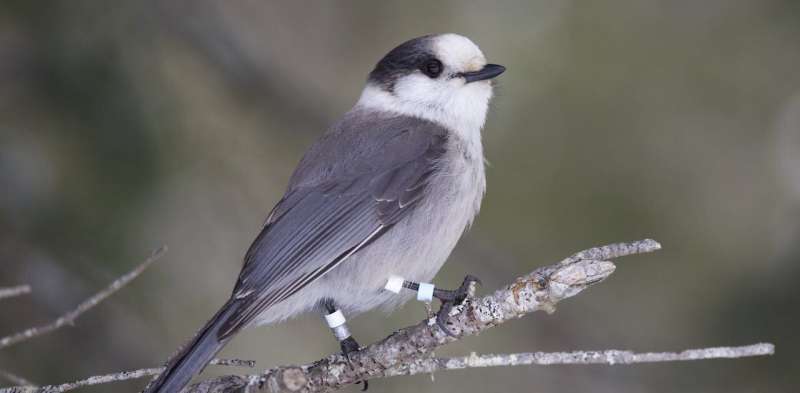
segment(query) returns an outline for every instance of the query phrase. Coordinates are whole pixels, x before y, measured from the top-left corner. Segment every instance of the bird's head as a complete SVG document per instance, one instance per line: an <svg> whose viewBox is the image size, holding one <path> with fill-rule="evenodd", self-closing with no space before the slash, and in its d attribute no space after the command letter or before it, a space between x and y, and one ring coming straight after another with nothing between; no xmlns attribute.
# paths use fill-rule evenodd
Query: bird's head
<svg viewBox="0 0 800 393"><path fill-rule="evenodd" d="M424 36L407 41L394 48L380 60L369 75L366 88L359 102L363 106L368 106L432 120L457 131L467 128L480 130L484 123L489 100L492 96L492 79L505 71L503 66L487 63L485 56L469 38L455 34L441 34Z"/></svg>

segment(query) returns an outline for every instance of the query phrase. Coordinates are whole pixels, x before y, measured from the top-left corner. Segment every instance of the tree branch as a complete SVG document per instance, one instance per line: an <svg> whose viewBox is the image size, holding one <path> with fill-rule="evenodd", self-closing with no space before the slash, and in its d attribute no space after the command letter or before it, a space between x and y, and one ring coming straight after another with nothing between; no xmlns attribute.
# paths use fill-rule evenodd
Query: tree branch
<svg viewBox="0 0 800 393"><path fill-rule="evenodd" d="M28 285L22 285L18 286L5 288L0 288L0 300L27 294L31 292L31 287Z"/></svg>
<svg viewBox="0 0 800 393"><path fill-rule="evenodd" d="M402 367L392 369L386 376L396 376L432 373L437 371L476 368L508 366L541 365L574 365L603 364L608 365L678 361L701 360L725 358L738 358L770 355L774 355L774 345L769 343L759 343L750 345L735 347L723 347L692 349L676 352L635 353L631 351L616 350L560 352L548 353L543 352L504 354L494 354L478 355L474 353L468 356L447 358L434 358L420 359Z"/></svg>
<svg viewBox="0 0 800 393"><path fill-rule="evenodd" d="M628 255L650 252L660 249L658 242L648 239L629 243L619 243L581 251L555 264L538 268L529 274L518 278L511 284L486 296L475 298L473 287L469 298L461 305L451 309L448 326L454 337L446 334L435 324L435 317L424 320L418 324L399 330L382 340L366 347L346 358L339 353L331 355L314 363L276 367L254 375L231 375L205 380L185 389L184 393L243 392L254 386L274 393L293 392L329 392L357 382L371 379L465 368L530 365L573 364L624 364L772 355L775 347L767 343L736 347L724 347L686 350L682 352L640 353L619 350L478 355L474 353L466 357L439 358L433 357L433 351L441 346L458 340L465 336L478 334L490 328L539 310L553 313L558 302L576 295L585 289L606 279L614 272L616 266L608 260ZM64 392L78 387L156 375L162 368L151 368L94 377L67 384L40 387L17 387L0 389L0 393Z"/></svg>
<svg viewBox="0 0 800 393"><path fill-rule="evenodd" d="M635 353L631 351L616 350L561 352L547 353L543 352L527 353L478 355L474 352L468 356L447 358L424 358L411 361L401 367L388 370L383 377L403 376L432 373L436 371L491 367L535 365L575 365L604 364L608 365L717 359L724 358L739 358L770 355L774 355L774 345L769 343L760 343L744 346L691 349L680 352ZM0 389L0 393L59 393L87 386L123 381L158 375L164 368L159 367L120 372L97 376L65 384L37 387L19 377L0 371L0 375L6 377L22 386ZM193 386L185 393L234 392L246 387L257 385L261 375L243 376L229 375L204 381ZM255 367L255 361L232 359L213 359L210 365Z"/></svg>
<svg viewBox="0 0 800 393"><path fill-rule="evenodd" d="M8 388L0 388L0 393L57 393L69 391L83 387L109 383L141 378L151 376L157 375L163 371L164 367L156 367L95 376L73 382L56 385L51 385L39 387L35 386L16 386ZM210 362L211 365L242 367L255 367L255 361L250 360L230 359L215 359ZM32 385L29 383L24 383L20 385Z"/></svg>
<svg viewBox="0 0 800 393"><path fill-rule="evenodd" d="M79 316L91 309L136 278L148 267L162 256L167 250L167 246L163 246L154 252L134 269L114 281L107 287L81 303L74 309L66 313L50 323L34 327L29 328L21 332L8 336L0 338L0 349L2 349L38 336L49 333L66 325L72 325Z"/></svg>
<svg viewBox="0 0 800 393"><path fill-rule="evenodd" d="M511 284L491 294L478 298L471 296L461 305L453 308L450 313L448 327L454 336L446 334L436 325L434 317L398 331L386 338L350 355L349 359L338 353L316 362L299 366L284 366L271 369L260 375L252 375L244 377L229 376L204 381L189 388L186 392L198 393L213 391L233 392L249 386L265 386L269 392L329 392L359 381L413 372L413 364L421 359L426 359L438 347L456 341L464 336L474 335L510 320L540 310L553 313L558 302L576 295L585 289L604 280L614 272L616 265L606 260L634 254L650 252L660 249L660 244L653 240L647 239L629 243L620 243L588 249L574 254L555 264L538 268L531 273L518 278ZM218 391L219 383L231 387Z"/></svg>
<svg viewBox="0 0 800 393"><path fill-rule="evenodd" d="M335 390L358 381L382 377L407 367L416 360L423 358L442 345L453 342L466 335L476 335L487 329L536 311L554 312L557 303L578 294L587 288L604 280L614 272L616 265L606 260L628 255L651 252L661 248L656 241L648 239L629 243L620 243L589 249L575 254L555 264L538 268L529 274L518 278L511 284L491 294L478 298L469 297L461 306L454 307L450 314L449 329L455 337L442 332L435 322L435 317L396 332L383 340L369 346L351 356L349 361L339 353L312 364L301 366L279 367L268 371L257 378L248 377L248 385L259 384L267 386L271 392L323 392ZM190 392L205 392L196 388Z"/></svg>

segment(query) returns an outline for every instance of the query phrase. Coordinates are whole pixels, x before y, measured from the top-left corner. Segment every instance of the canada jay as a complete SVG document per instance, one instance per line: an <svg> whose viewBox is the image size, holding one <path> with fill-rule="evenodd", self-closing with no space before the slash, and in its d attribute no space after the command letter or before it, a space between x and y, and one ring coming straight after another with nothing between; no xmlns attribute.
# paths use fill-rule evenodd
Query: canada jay
<svg viewBox="0 0 800 393"><path fill-rule="evenodd" d="M384 56L370 73L359 101L307 151L291 177L286 193L269 214L264 225L244 257L244 264L230 298L198 333L167 365L166 370L146 388L146 392L179 392L237 332L246 327L275 323L311 310L324 314L346 355L360 348L347 330L344 315L351 316L379 307L387 309L395 308L410 298L409 290L399 294L401 287L416 290L421 301L435 297L444 302L436 320L447 334L447 310L465 297L465 285L476 280L469 275L457 291L437 290L430 284L418 284L432 280L478 212L485 189L484 160L480 137L492 92L492 79L506 70L500 65L488 64L481 50L468 38L454 34L422 36L403 43Z"/></svg>

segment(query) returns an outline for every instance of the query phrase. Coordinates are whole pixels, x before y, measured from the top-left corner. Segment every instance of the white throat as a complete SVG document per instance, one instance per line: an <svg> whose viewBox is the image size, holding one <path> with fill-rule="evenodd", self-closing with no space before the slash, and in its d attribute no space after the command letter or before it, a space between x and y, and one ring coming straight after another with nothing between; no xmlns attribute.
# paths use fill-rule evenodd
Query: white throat
<svg viewBox="0 0 800 393"><path fill-rule="evenodd" d="M486 119L489 101L492 95L492 87L487 83L476 83L475 86L462 86L458 89L445 88L438 91L425 91L424 98L409 93L416 86L407 86L399 85L395 87L395 94L386 91L368 83L355 107L382 111L415 117L431 121L444 127L459 136L469 145L480 150L481 132ZM405 92L397 91L402 88Z"/></svg>

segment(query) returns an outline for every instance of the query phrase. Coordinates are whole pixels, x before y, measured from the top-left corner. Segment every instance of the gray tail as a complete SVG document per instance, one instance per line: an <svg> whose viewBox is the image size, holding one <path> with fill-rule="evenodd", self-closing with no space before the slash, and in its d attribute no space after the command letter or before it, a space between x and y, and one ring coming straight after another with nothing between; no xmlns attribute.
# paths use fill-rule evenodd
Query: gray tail
<svg viewBox="0 0 800 393"><path fill-rule="evenodd" d="M229 301L215 314L187 345L182 348L178 354L171 358L163 372L145 388L144 393L177 393L190 382L193 377L201 372L205 367L230 339L230 335L223 338L218 338L218 331L235 311L237 307L236 303Z"/></svg>

